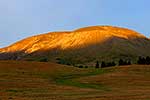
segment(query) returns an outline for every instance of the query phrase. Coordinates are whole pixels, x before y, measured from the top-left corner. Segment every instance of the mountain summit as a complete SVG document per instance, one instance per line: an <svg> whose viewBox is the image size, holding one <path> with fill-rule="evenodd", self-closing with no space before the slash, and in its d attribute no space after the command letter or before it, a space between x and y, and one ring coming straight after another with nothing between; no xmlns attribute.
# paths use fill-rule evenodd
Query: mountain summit
<svg viewBox="0 0 150 100"><path fill-rule="evenodd" d="M147 38L143 35L135 31L124 28L108 26L90 26L92 27L87 27L68 32L52 32L44 34L33 36L20 41L13 44L7 47L0 49L0 54L1 52L0 58L3 59L13 59L36 60L42 58L46 58L51 61L55 61L60 60L69 63L76 63L80 64L81 63L83 64L95 62L97 60L117 60L121 58L126 59L136 59L136 57L141 56L145 56L150 55L149 51L150 49L150 39Z"/></svg>

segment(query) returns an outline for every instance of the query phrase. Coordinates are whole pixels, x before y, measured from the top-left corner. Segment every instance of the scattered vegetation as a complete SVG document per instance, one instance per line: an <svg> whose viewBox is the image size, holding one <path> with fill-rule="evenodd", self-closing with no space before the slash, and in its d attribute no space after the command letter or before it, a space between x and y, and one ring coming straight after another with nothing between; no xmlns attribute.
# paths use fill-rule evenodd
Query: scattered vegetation
<svg viewBox="0 0 150 100"><path fill-rule="evenodd" d="M74 63L71 59L65 58L67 59L63 58L56 58L58 64L70 65L74 66L75 65Z"/></svg>

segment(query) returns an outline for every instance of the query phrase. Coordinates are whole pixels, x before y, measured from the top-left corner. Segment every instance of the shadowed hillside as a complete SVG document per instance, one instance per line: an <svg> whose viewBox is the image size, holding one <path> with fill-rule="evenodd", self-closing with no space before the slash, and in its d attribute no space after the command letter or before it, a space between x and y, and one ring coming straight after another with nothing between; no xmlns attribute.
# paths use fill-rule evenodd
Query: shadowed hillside
<svg viewBox="0 0 150 100"><path fill-rule="evenodd" d="M50 61L67 64L91 64L95 63L96 60L102 61L103 60L111 61L112 60L117 61L121 58L126 59L130 59L134 62L138 56L149 56L150 54L149 49L150 51L150 40L143 35L134 31L128 29L116 27L108 26L94 26L92 27L88 27L69 32L52 32L35 36L30 37L15 43L7 47L0 49L1 55L0 54L0 59L5 59L26 60L39 60L45 58Z"/></svg>

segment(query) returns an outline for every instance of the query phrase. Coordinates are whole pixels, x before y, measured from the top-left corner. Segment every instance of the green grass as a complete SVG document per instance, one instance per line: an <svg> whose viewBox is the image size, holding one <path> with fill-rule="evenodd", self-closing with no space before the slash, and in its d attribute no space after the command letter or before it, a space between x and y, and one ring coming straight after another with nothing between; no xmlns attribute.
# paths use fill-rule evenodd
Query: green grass
<svg viewBox="0 0 150 100"><path fill-rule="evenodd" d="M62 85L66 85L73 86L81 88L89 88L103 90L107 90L109 89L105 86L101 84L87 83L82 83L76 80L77 79L81 77L94 76L94 75L103 74L108 72L108 70L100 69L90 69L92 70L86 73L82 73L78 74L80 73L76 74L68 74L60 76L58 76L54 79L56 83L57 84Z"/></svg>
<svg viewBox="0 0 150 100"><path fill-rule="evenodd" d="M14 92L13 93L19 92L23 92L23 90L13 89L8 89L10 90L6 90L6 92L12 92L10 93Z"/></svg>

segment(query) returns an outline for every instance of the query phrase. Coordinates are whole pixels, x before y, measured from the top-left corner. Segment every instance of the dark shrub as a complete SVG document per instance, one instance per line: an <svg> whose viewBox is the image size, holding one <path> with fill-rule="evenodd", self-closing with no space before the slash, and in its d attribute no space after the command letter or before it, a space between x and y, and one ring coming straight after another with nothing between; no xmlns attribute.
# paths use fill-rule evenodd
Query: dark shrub
<svg viewBox="0 0 150 100"><path fill-rule="evenodd" d="M48 59L46 58L42 58L38 61L43 62L48 62Z"/></svg>
<svg viewBox="0 0 150 100"><path fill-rule="evenodd" d="M88 68L88 66L85 66L85 68Z"/></svg>
<svg viewBox="0 0 150 100"><path fill-rule="evenodd" d="M81 65L77 67L82 68L84 67Z"/></svg>

